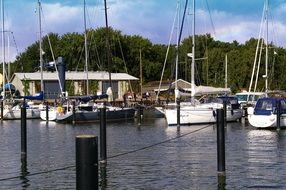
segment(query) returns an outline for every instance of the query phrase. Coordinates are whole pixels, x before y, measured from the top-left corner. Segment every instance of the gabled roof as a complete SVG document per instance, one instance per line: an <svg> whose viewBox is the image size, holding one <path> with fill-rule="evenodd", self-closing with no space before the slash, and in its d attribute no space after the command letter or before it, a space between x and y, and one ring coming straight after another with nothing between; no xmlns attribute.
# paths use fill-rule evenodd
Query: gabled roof
<svg viewBox="0 0 286 190"><path fill-rule="evenodd" d="M41 80L41 73L39 72L35 72L33 73L14 73L13 78L16 77L20 79L21 80L29 80L34 81ZM67 71L65 74L66 80L86 80L87 78L86 72ZM102 81L109 80L109 73L107 72L94 72L90 71L89 73L88 71L88 76L89 80L97 80ZM121 81L124 80L139 80L139 79L130 75L126 73L111 73L111 80ZM58 80L58 73L56 72L43 72L43 79L46 80Z"/></svg>

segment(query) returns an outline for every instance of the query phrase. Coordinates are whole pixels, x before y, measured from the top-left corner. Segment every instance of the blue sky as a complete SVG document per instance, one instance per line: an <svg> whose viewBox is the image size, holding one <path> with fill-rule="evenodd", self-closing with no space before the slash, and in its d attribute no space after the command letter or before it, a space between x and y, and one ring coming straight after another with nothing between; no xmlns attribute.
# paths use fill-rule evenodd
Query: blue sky
<svg viewBox="0 0 286 190"><path fill-rule="evenodd" d="M231 42L234 40L243 43L251 37L258 37L261 18L263 8L264 0L198 0L196 4L196 34L209 33L213 35L216 40ZM177 0L107 0L108 7L109 25L116 29L121 30L123 34L137 34L149 39L154 43L168 43L169 38L174 17L176 10ZM37 6L37 0L5 0L5 29L13 32L19 52L23 51L38 39L39 29L38 25ZM55 32L61 35L68 32L83 32L83 0L42 0L43 16L43 33ZM269 29L269 33L274 35L269 37L269 40L274 41L276 45L286 47L285 37L286 31L286 0L269 0L270 4L270 16L271 20L269 26L274 29ZM104 21L103 0L86 0L88 16L88 27L96 28L104 25ZM14 42L10 42L10 59L14 59L15 55L17 54ZM183 35L190 35L190 24L185 26L186 31ZM213 20L213 28L210 20ZM193 0L189 0L190 4ZM208 11L209 8L211 16Z"/></svg>

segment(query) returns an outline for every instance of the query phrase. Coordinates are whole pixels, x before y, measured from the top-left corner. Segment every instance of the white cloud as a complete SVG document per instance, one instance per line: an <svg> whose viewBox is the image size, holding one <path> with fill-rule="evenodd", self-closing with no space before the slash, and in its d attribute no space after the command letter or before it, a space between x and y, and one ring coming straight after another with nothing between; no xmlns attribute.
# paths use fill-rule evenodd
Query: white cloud
<svg viewBox="0 0 286 190"><path fill-rule="evenodd" d="M123 34L133 35L137 34L149 39L154 43L168 43L170 32L176 9L176 1L172 0L114 0L108 2L108 17L109 25L117 30L121 30ZM222 11L215 10L211 10L212 15L212 19L216 34L215 38L218 40L231 42L234 40L243 43L253 37L257 38L258 36L262 12L257 11L257 17L246 15L240 15L230 12L227 9ZM44 17L43 18L43 30L45 34L51 32L62 34L69 32L83 32L83 9L82 4L73 6L70 4L64 4L60 1L57 3L48 3L42 4ZM34 2L30 3L20 2L18 6L8 10L9 14L5 23L14 33L17 45L20 51L24 51L24 49L33 43L38 39L38 17L35 11L38 5ZM286 13L286 5L285 3L278 6L273 12L274 22L268 26L274 26L275 28L271 34L277 35L270 40L277 38L277 45L286 47L286 43L283 39L286 32L286 25L284 16ZM104 15L104 10L103 3L99 4L88 5L88 27L94 27L105 26ZM196 32L200 34L210 33L214 36L214 30L211 23L209 13L202 9L198 9L196 20ZM191 20L186 20L187 24L184 29L185 29L184 35L191 35Z"/></svg>
<svg viewBox="0 0 286 190"><path fill-rule="evenodd" d="M81 7L64 6L59 3L55 3L57 4L44 4L42 5L43 9L43 18L42 16L44 29L46 33L53 32L65 33L69 31L71 32L76 31L83 31L83 11Z"/></svg>

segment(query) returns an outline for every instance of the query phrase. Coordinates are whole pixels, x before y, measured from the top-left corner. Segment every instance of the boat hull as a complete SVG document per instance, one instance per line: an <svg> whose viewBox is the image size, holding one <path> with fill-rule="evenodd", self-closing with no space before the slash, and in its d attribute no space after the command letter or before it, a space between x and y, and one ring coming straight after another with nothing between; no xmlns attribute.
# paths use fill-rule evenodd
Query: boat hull
<svg viewBox="0 0 286 190"><path fill-rule="evenodd" d="M216 109L200 108L192 107L194 108L181 108L180 111L180 125L205 124L208 123L215 123L216 121ZM177 110L175 109L165 109L165 114L167 121L168 125L177 125ZM228 122L235 121L236 121L242 117L242 110L238 109L236 110L227 110L227 115L226 119Z"/></svg>
<svg viewBox="0 0 286 190"><path fill-rule="evenodd" d="M251 126L258 128L267 128L276 127L277 125L277 116L276 114L266 115L260 115L250 114L252 115L248 115L248 122L249 122ZM286 125L286 114L282 114L280 117L280 127L285 127Z"/></svg>
<svg viewBox="0 0 286 190"><path fill-rule="evenodd" d="M54 121L58 122L63 123L92 122L99 122L100 120L100 112L98 108L97 110L91 111L77 110L74 114L73 112L61 113L57 113L56 120ZM116 109L107 109L106 112L106 120L109 121L113 121L124 120L133 119L135 115L135 109L131 108L118 108Z"/></svg>
<svg viewBox="0 0 286 190"><path fill-rule="evenodd" d="M55 121L57 118L57 111L53 109L51 110L49 110L48 113L48 121ZM47 120L47 114L45 110L43 111L41 111L40 114L41 119L45 121Z"/></svg>
<svg viewBox="0 0 286 190"><path fill-rule="evenodd" d="M4 110L3 119L6 120L16 120L21 119L21 109L17 109L15 110ZM39 119L40 117L40 109L26 109L26 119Z"/></svg>

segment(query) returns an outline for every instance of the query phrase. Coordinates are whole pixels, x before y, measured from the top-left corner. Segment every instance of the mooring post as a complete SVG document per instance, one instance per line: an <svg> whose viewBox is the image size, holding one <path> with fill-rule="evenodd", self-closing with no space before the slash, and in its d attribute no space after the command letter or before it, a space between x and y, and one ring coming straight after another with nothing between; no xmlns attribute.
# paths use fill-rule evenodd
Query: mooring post
<svg viewBox="0 0 286 190"><path fill-rule="evenodd" d="M76 122L75 109L75 101L72 101L72 124L75 124Z"/></svg>
<svg viewBox="0 0 286 190"><path fill-rule="evenodd" d="M141 123L143 118L144 117L143 112L143 105L144 104L140 105L140 113Z"/></svg>
<svg viewBox="0 0 286 190"><path fill-rule="evenodd" d="M24 99L22 106L21 107L21 157L26 157L27 153L27 136L26 121L27 123L26 118L26 103Z"/></svg>
<svg viewBox="0 0 286 190"><path fill-rule="evenodd" d="M223 126L227 126L227 100L223 100L223 107L224 115L223 120L224 118L224 123L225 125Z"/></svg>
<svg viewBox="0 0 286 190"><path fill-rule="evenodd" d="M141 99L140 104L137 105L137 113L138 123L140 126L142 122L143 112L142 101Z"/></svg>
<svg viewBox="0 0 286 190"><path fill-rule="evenodd" d="M281 127L280 123L281 111L281 104L280 100L277 100L276 105L277 103L276 107L278 107L276 109L277 119L276 123L277 121L276 127L277 125L277 130L280 130L280 125Z"/></svg>
<svg viewBox="0 0 286 190"><path fill-rule="evenodd" d="M217 156L218 170L218 174L223 175L225 175L225 141L224 126L225 122L224 121L224 110L222 109L217 109Z"/></svg>
<svg viewBox="0 0 286 190"><path fill-rule="evenodd" d="M106 163L107 161L107 156L106 151L107 153L106 146L106 108L104 105L101 109L100 107L100 162L102 163Z"/></svg>
<svg viewBox="0 0 286 190"><path fill-rule="evenodd" d="M177 98L177 130L180 130L180 100L181 99Z"/></svg>
<svg viewBox="0 0 286 190"><path fill-rule="evenodd" d="M1 104L1 121L3 121L3 117L4 113L3 115L4 109L4 103L2 99Z"/></svg>
<svg viewBox="0 0 286 190"><path fill-rule="evenodd" d="M49 106L47 101L45 102L46 104L46 122L50 121L49 120Z"/></svg>
<svg viewBox="0 0 286 190"><path fill-rule="evenodd" d="M94 135L78 135L80 136L76 136L76 189L78 190L89 189L98 190L98 146L97 137Z"/></svg>

